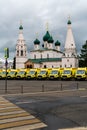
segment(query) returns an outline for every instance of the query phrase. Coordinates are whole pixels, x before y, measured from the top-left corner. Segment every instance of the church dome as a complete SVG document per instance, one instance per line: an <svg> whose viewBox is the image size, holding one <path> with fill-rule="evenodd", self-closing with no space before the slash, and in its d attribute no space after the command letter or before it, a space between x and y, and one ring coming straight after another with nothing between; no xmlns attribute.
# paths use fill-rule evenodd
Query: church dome
<svg viewBox="0 0 87 130"><path fill-rule="evenodd" d="M48 43L53 43L54 41L51 35L49 39L48 38Z"/></svg>
<svg viewBox="0 0 87 130"><path fill-rule="evenodd" d="M55 46L60 46L61 44L58 40L55 42Z"/></svg>
<svg viewBox="0 0 87 130"><path fill-rule="evenodd" d="M39 46L40 42L37 38L34 42L34 44L38 44Z"/></svg>
<svg viewBox="0 0 87 130"><path fill-rule="evenodd" d="M21 24L19 28L21 30L23 30L23 26Z"/></svg>
<svg viewBox="0 0 87 130"><path fill-rule="evenodd" d="M48 40L50 37L50 35L48 31L47 31L43 38L43 41L48 41Z"/></svg>
<svg viewBox="0 0 87 130"><path fill-rule="evenodd" d="M68 20L67 24L71 24L71 22L72 21Z"/></svg>

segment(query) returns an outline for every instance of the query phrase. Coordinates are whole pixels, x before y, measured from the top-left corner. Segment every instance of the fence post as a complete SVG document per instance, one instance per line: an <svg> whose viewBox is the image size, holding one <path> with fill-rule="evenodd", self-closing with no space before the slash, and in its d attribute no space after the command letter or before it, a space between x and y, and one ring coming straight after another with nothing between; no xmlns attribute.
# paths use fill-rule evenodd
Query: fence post
<svg viewBox="0 0 87 130"><path fill-rule="evenodd" d="M23 85L21 85L21 92L23 95Z"/></svg>
<svg viewBox="0 0 87 130"><path fill-rule="evenodd" d="M42 86L42 92L44 92L44 83Z"/></svg>
<svg viewBox="0 0 87 130"><path fill-rule="evenodd" d="M62 83L61 82L61 92L63 89Z"/></svg>
<svg viewBox="0 0 87 130"><path fill-rule="evenodd" d="M77 82L77 89L79 89L79 86Z"/></svg>

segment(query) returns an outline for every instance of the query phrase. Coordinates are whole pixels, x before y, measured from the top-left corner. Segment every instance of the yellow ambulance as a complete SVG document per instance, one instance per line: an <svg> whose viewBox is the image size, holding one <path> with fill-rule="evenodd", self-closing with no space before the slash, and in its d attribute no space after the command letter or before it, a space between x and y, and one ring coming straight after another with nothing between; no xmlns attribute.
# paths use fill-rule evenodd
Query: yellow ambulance
<svg viewBox="0 0 87 130"><path fill-rule="evenodd" d="M87 78L87 68L85 67L83 68L77 68L75 75L75 79L78 80L86 80Z"/></svg>
<svg viewBox="0 0 87 130"><path fill-rule="evenodd" d="M20 71L16 69L12 69L8 72L7 77L7 79L16 79L17 72Z"/></svg>
<svg viewBox="0 0 87 130"><path fill-rule="evenodd" d="M49 74L51 70L51 68L44 68L40 69L39 73L37 75L37 79L48 79L49 78Z"/></svg>
<svg viewBox="0 0 87 130"><path fill-rule="evenodd" d="M77 68L64 68L64 69L61 75L61 79L64 80L69 80L67 79L71 80L74 80L75 74Z"/></svg>
<svg viewBox="0 0 87 130"><path fill-rule="evenodd" d="M27 71L26 75L26 79L37 79L37 75L40 70L41 69L38 69L34 68L36 69L31 69L28 71Z"/></svg>

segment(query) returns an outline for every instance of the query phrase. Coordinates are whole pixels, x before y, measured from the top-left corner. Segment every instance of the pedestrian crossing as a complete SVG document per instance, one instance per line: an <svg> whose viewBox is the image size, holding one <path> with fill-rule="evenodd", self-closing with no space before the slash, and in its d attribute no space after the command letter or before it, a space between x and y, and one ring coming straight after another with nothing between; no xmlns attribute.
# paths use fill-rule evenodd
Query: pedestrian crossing
<svg viewBox="0 0 87 130"><path fill-rule="evenodd" d="M45 124L35 117L21 108L17 106L9 101L2 97L0 97L0 130L33 130L46 127L46 124Z"/></svg>

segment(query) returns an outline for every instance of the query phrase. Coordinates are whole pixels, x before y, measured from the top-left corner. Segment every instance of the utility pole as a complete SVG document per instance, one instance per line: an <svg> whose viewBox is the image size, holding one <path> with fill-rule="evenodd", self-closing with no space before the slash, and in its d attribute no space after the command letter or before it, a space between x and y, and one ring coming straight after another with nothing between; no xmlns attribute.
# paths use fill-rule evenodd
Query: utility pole
<svg viewBox="0 0 87 130"><path fill-rule="evenodd" d="M9 48L6 48L4 49L5 53L5 57L4 55L5 59L5 65L6 71L5 84L5 93L7 93L7 69L8 63L7 59L9 58Z"/></svg>

